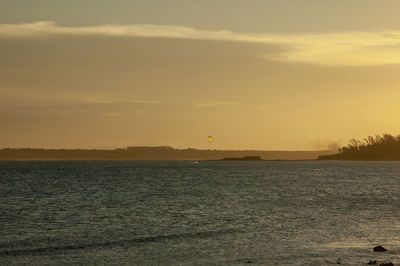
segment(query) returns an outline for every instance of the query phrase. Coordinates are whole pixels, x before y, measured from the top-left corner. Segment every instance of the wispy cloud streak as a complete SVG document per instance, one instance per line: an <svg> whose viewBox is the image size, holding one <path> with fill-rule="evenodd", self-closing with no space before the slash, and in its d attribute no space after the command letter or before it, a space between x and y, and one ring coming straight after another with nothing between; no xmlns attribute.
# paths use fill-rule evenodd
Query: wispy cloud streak
<svg viewBox="0 0 400 266"><path fill-rule="evenodd" d="M289 34L285 35L273 34L261 34L237 33L230 31L214 31L202 30L181 26L157 25L146 25L142 24L132 25L106 25L83 27L74 27L60 26L48 21L43 21L25 24L0 24L0 38L26 38L41 37L51 35L76 35L91 36L95 35L115 37L119 36L132 37L148 37L201 40L208 40L242 42L281 45L292 47L277 56L264 56L268 59L293 62L301 62L326 65L367 65L400 64L400 31L358 32L345 32L310 34Z"/></svg>
<svg viewBox="0 0 400 266"><path fill-rule="evenodd" d="M266 108L263 106L251 104L243 103L239 102L221 101L209 101L211 102L206 102L196 103L194 106L197 108L205 108L223 106L227 106L246 107L260 109L262 110Z"/></svg>

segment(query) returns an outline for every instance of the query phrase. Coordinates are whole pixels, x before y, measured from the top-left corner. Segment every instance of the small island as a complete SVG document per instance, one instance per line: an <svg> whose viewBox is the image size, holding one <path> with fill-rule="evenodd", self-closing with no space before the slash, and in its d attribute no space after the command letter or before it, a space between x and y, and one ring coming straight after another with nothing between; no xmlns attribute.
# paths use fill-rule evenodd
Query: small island
<svg viewBox="0 0 400 266"><path fill-rule="evenodd" d="M348 145L343 147L339 149L339 153L330 155L323 155L319 156L318 160L347 160L370 161L400 161L400 135L395 136L388 134L383 134L382 136L378 135L374 136L370 136L361 140L356 139L352 139Z"/></svg>
<svg viewBox="0 0 400 266"><path fill-rule="evenodd" d="M259 156L243 156L245 157L241 157L239 158L235 157L223 158L222 161L263 161L263 159Z"/></svg>

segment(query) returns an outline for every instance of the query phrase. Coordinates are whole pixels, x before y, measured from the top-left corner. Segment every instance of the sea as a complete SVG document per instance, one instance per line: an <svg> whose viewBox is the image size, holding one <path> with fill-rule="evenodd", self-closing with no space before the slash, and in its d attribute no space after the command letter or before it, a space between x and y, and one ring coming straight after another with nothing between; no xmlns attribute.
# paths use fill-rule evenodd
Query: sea
<svg viewBox="0 0 400 266"><path fill-rule="evenodd" d="M0 161L0 265L338 265L366 265L371 261L400 263L400 162L279 161L32 161ZM379 245L385 247L388 252L374 252L373 248Z"/></svg>

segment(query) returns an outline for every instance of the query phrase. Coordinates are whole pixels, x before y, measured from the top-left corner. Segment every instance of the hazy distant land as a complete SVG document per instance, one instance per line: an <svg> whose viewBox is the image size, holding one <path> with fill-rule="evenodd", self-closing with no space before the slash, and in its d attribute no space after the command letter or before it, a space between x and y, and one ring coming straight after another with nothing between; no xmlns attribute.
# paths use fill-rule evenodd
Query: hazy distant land
<svg viewBox="0 0 400 266"><path fill-rule="evenodd" d="M320 156L333 154L336 152L331 150L307 151L272 151L250 150L202 150L190 148L186 149L176 149L168 146L154 147L139 147L128 147L124 149L105 150L83 149L47 149L25 148L16 149L6 148L0 150L0 160L218 160L248 157L259 157L263 160L311 160L316 159Z"/></svg>

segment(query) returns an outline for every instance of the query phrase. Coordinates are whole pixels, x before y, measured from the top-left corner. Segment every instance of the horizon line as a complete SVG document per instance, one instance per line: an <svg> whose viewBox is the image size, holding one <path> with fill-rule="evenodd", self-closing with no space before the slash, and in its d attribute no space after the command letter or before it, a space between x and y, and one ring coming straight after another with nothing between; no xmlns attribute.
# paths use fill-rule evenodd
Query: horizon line
<svg viewBox="0 0 400 266"><path fill-rule="evenodd" d="M130 146L110 148L66 148L68 147L62 148L55 148L33 147L0 147L0 150L21 150L25 149L36 150L75 150L98 151L109 151L126 150L138 148L153 148L177 150L188 150L211 151L268 151L272 152L276 151L283 152L299 152L304 151L308 152L329 151L338 151L335 149L328 149L330 148L310 150L312 149L297 149L293 150L287 149L227 149L207 148L209 149L201 148L188 147L184 148L177 148L172 146L164 145L146 146L148 145L140 145L136 146Z"/></svg>

